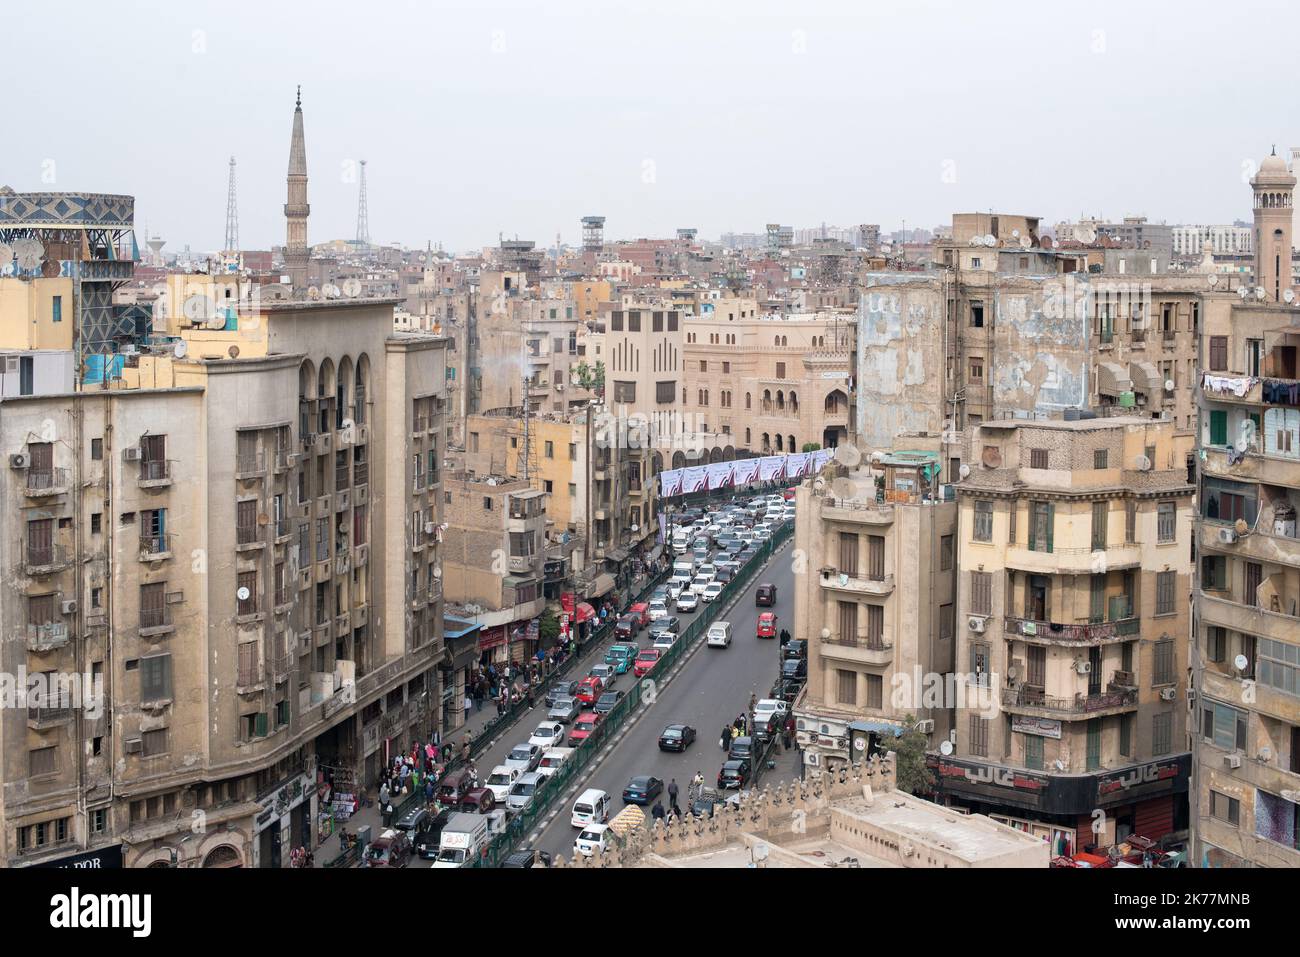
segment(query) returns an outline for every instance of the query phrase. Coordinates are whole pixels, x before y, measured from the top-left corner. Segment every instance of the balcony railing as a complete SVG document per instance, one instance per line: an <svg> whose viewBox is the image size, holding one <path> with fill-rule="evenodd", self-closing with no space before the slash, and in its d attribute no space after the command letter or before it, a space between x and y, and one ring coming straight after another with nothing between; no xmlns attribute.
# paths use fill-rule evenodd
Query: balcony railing
<svg viewBox="0 0 1300 957"><path fill-rule="evenodd" d="M139 482L158 482L171 481L171 464L169 460L159 459L157 460L142 460L140 465Z"/></svg>
<svg viewBox="0 0 1300 957"><path fill-rule="evenodd" d="M894 645L880 637L865 637L833 635L829 638L820 640L830 644L846 647L853 647L870 651L891 651Z"/></svg>
<svg viewBox="0 0 1300 957"><path fill-rule="evenodd" d="M364 461L354 462L353 469L353 482L356 486L360 486L368 484L368 463Z"/></svg>
<svg viewBox="0 0 1300 957"><path fill-rule="evenodd" d="M413 419L412 430L413 434L420 433L424 433L427 429L428 419L424 416L415 416Z"/></svg>
<svg viewBox="0 0 1300 957"><path fill-rule="evenodd" d="M1077 694L1071 698L1048 696L1040 689L1029 686L1002 689L1002 705L1009 708L1032 708L1072 715L1082 715L1114 709L1135 706L1137 702L1137 688L1120 688L1112 681L1112 690L1091 695Z"/></svg>
<svg viewBox="0 0 1300 957"><path fill-rule="evenodd" d="M285 607L292 603L291 591L287 588L275 589L274 596L274 605L277 607Z"/></svg>
<svg viewBox="0 0 1300 957"><path fill-rule="evenodd" d="M1175 340L1176 334L1176 330L1172 328L1167 328L1162 330L1162 339L1167 342Z"/></svg>
<svg viewBox="0 0 1300 957"><path fill-rule="evenodd" d="M273 469L278 472L287 470L291 467L292 457L294 454L289 448L276 448L273 453Z"/></svg>
<svg viewBox="0 0 1300 957"><path fill-rule="evenodd" d="M140 536L140 555L143 560L162 556L171 552L171 534L147 534Z"/></svg>
<svg viewBox="0 0 1300 957"><path fill-rule="evenodd" d="M236 474L237 478L253 477L263 474L266 470L266 461L265 454L260 451L253 453L247 453L236 456Z"/></svg>
<svg viewBox="0 0 1300 957"><path fill-rule="evenodd" d="M41 469L28 469L26 476L26 495L33 497L50 496L67 492L69 485L69 474L67 468L45 468Z"/></svg>
<svg viewBox="0 0 1300 957"><path fill-rule="evenodd" d="M36 546L28 544L25 551L25 568L28 575L47 573L62 568L68 564L67 552L62 545L55 544Z"/></svg>
<svg viewBox="0 0 1300 957"><path fill-rule="evenodd" d="M263 540L261 526L255 524L237 524L237 546L243 546L261 544Z"/></svg>
<svg viewBox="0 0 1300 957"><path fill-rule="evenodd" d="M68 720L72 715L72 707L51 707L35 705L27 708L27 717L29 722L38 725L48 725Z"/></svg>
<svg viewBox="0 0 1300 957"><path fill-rule="evenodd" d="M1052 641L1094 642L1140 634L1141 625L1140 618L1127 618L1114 621L1080 624L1065 624L1008 616L1003 620L1006 634Z"/></svg>
<svg viewBox="0 0 1300 957"><path fill-rule="evenodd" d="M351 479L351 469L346 465L341 467L336 467L336 479L335 486L336 490L342 490L350 487Z"/></svg>
<svg viewBox="0 0 1300 957"><path fill-rule="evenodd" d="M139 626L142 632L153 629L167 628L172 626L172 618L168 607L160 607L140 608L140 622Z"/></svg>

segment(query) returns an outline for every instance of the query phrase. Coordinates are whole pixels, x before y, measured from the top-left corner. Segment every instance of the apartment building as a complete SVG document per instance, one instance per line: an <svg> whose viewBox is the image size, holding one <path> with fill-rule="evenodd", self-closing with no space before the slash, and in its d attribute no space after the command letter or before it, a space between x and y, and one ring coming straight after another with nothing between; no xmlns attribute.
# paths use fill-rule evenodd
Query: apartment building
<svg viewBox="0 0 1300 957"><path fill-rule="evenodd" d="M1056 852L1122 840L1134 832L1153 839L1188 828L1187 795L1191 759L1186 740L1187 638L1190 629L1191 543L1194 491L1185 461L1190 439L1167 422L1130 417L1087 417L1072 419L985 422L973 438L977 460L957 486L959 510L956 717L952 752L931 756L941 798L1033 832L1052 842Z"/></svg>
<svg viewBox="0 0 1300 957"><path fill-rule="evenodd" d="M1201 363L1203 368L1198 455L1202 473L1196 543L1199 559L1192 658L1196 692L1190 730L1195 751L1194 854L1197 866L1300 867L1300 611L1300 540L1296 519L1300 503L1300 329L1294 307L1208 295Z"/></svg>
<svg viewBox="0 0 1300 957"><path fill-rule="evenodd" d="M918 726L936 741L947 738L950 714L943 700L924 693L934 677L951 674L954 660L956 504L943 498L936 480L941 467L938 453L918 451L874 455L871 463L836 478L837 467L797 489L796 553L803 571L795 576L794 617L798 635L808 640L808 681L794 707L798 743L803 750L805 774L813 777L857 763L901 732Z"/></svg>
<svg viewBox="0 0 1300 957"><path fill-rule="evenodd" d="M459 616L473 619L479 627L479 650L482 663L513 661L524 662L535 652L538 637L535 619L546 607L543 591L546 515L546 494L525 481L478 475L462 470L449 475L443 483L445 527L442 549L442 578L445 600L460 609Z"/></svg>
<svg viewBox="0 0 1300 957"><path fill-rule="evenodd" d="M5 672L90 675L102 690L96 709L46 697L0 717L4 759L3 841L5 863L20 866L115 846L127 866L282 866L290 846L315 843L317 768L326 769L342 791L373 782L385 747L404 747L438 730L436 666L442 654L437 542L445 341L391 333L394 300L278 301L240 307L216 323L167 316L168 345L122 357L106 388L17 397L0 401L0 433L8 458L0 498L19 518L19 533L0 545L0 563L18 587L17 599L2 606L7 628L29 640L4 646Z"/></svg>

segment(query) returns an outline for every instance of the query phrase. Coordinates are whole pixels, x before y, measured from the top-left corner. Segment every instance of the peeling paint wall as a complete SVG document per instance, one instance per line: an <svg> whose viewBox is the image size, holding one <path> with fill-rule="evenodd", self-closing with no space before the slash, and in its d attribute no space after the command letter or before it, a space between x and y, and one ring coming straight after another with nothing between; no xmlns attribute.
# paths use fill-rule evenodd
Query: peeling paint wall
<svg viewBox="0 0 1300 957"><path fill-rule="evenodd" d="M993 403L997 409L1014 409L1045 414L1067 407L1088 404L1088 353L1089 333L1086 304L1088 300L1088 283L1069 277L1053 277L1047 280L1013 280L993 293L995 357L992 366Z"/></svg>
<svg viewBox="0 0 1300 957"><path fill-rule="evenodd" d="M868 281L871 288L861 296L858 314L858 353L856 413L860 441L869 448L890 448L899 432L941 431L943 423L942 395L943 357L943 296L939 282L908 276L873 275Z"/></svg>

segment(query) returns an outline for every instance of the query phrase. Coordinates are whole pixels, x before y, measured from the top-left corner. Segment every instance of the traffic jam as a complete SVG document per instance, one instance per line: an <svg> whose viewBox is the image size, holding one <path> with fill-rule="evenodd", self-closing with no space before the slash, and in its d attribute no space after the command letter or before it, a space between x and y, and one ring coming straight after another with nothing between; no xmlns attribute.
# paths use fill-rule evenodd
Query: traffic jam
<svg viewBox="0 0 1300 957"><path fill-rule="evenodd" d="M650 821L681 815L711 816L722 801L738 801L765 768L776 767L766 756L792 746L789 711L806 677L806 648L782 627L780 597L791 586L768 580L776 563L761 568L742 596L732 585L773 536L794 530L793 490L673 511L666 533L672 557L671 577L619 614L606 647L592 650L584 675L552 678L537 706L465 768L441 780L434 806L410 810L372 845L400 866L415 859L434 867L478 866L493 838L536 803L552 816L500 865L525 868L550 862L556 854L590 856ZM570 794L552 794L547 782L578 752L639 680L664 681L657 669L694 619L717 602L721 609L735 600L724 617L711 622L698 650L665 686L640 699L652 707L618 740L612 752L583 768L583 780ZM679 684L689 705L680 714L667 710ZM636 740L644 738L661 760L647 760ZM693 770L676 777L669 755ZM706 779L701 766L717 768Z"/></svg>

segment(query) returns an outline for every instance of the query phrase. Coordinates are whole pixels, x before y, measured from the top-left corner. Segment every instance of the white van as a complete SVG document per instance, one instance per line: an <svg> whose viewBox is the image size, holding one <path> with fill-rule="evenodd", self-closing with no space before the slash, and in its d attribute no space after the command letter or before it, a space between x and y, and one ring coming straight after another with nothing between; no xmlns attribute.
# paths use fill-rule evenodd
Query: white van
<svg viewBox="0 0 1300 957"><path fill-rule="evenodd" d="M571 825L575 827L585 827L590 824L602 824L608 821L611 802L608 794L601 790L592 788L585 791L576 800L571 813Z"/></svg>
<svg viewBox="0 0 1300 957"><path fill-rule="evenodd" d="M695 562L690 559L681 560L675 561L673 567L674 577L679 578L684 577L688 579L693 578L695 574Z"/></svg>
<svg viewBox="0 0 1300 957"><path fill-rule="evenodd" d="M441 833L438 857L431 866L435 868L455 868L472 866L478 859L481 851L490 841L489 822L484 814L455 813L450 816Z"/></svg>

